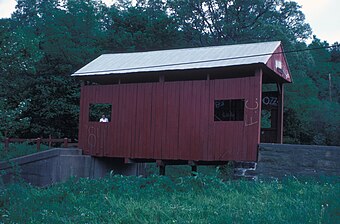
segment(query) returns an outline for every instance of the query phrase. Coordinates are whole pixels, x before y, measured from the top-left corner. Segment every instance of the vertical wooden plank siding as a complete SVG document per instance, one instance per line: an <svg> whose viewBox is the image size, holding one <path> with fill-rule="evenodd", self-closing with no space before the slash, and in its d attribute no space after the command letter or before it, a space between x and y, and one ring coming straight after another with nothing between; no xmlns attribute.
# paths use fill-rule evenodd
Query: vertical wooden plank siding
<svg viewBox="0 0 340 224"><path fill-rule="evenodd" d="M162 144L162 157L170 159L174 159L177 158L176 151L177 151L179 135L178 130L179 126L179 86L177 82L168 82L164 84L164 91L167 92L167 97L163 98L166 104L166 129L164 134L163 132L164 138L164 144Z"/></svg>
<svg viewBox="0 0 340 224"><path fill-rule="evenodd" d="M165 118L164 98L163 83L155 83L152 95L154 104L152 108L153 108L153 113L152 111L154 134L154 143L153 154L153 158L162 158L162 142L164 134L163 135L165 128Z"/></svg>
<svg viewBox="0 0 340 224"><path fill-rule="evenodd" d="M207 157L208 161L214 161L216 147L212 144L214 141L215 132L214 125L214 118L211 118L211 116L214 116L214 110L215 90L215 83L217 83L213 80L210 81L209 80L207 84L209 87L209 98L207 106L208 106L208 118L207 116L208 122L208 137L207 142L208 146L207 151Z"/></svg>
<svg viewBox="0 0 340 224"><path fill-rule="evenodd" d="M180 87L181 95L180 93L179 121L179 153L180 157L185 159L189 158L191 154L190 149L191 151L191 145L192 141L191 137L192 127L192 120L194 115L192 112L193 109L192 104L192 81L187 81L189 82L177 82Z"/></svg>
<svg viewBox="0 0 340 224"><path fill-rule="evenodd" d="M145 84L138 84L137 103L136 123L135 127L130 127L136 129L136 141L135 139L136 144L132 156L135 158L153 158L153 145L151 139L151 130L152 108L152 85L149 83Z"/></svg>
<svg viewBox="0 0 340 224"><path fill-rule="evenodd" d="M255 161L257 157L257 146L259 142L260 128L260 108L262 73L259 69L254 76L230 79L186 81L128 84L97 86L84 86L81 90L81 110L80 119L79 142L85 153L90 155L129 158L175 160L220 161ZM237 99L244 100L244 121L214 121L214 100L230 100ZM89 122L89 107L90 103L108 103L113 105L110 123Z"/></svg>

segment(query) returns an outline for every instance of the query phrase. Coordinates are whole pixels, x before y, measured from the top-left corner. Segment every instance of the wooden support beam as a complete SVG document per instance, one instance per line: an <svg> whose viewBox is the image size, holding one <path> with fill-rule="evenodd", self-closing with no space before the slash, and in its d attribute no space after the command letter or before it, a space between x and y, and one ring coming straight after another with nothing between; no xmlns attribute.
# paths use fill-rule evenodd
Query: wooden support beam
<svg viewBox="0 0 340 224"><path fill-rule="evenodd" d="M192 166L196 166L197 164L195 161L191 160L189 160L188 163L188 165Z"/></svg>
<svg viewBox="0 0 340 224"><path fill-rule="evenodd" d="M156 163L159 168L159 175L163 175L161 176L165 175L165 164L163 160L156 160Z"/></svg>
<svg viewBox="0 0 340 224"><path fill-rule="evenodd" d="M192 172L191 173L192 176L196 176L197 172L197 166L196 165L192 165L191 168Z"/></svg>
<svg viewBox="0 0 340 224"><path fill-rule="evenodd" d="M163 161L164 160L156 160L157 167L158 166L164 166L165 165Z"/></svg>
<svg viewBox="0 0 340 224"><path fill-rule="evenodd" d="M165 165L160 165L159 168L159 175L164 176L165 174Z"/></svg>
<svg viewBox="0 0 340 224"><path fill-rule="evenodd" d="M126 164L130 164L134 162L132 160L128 158L124 158L124 163Z"/></svg>

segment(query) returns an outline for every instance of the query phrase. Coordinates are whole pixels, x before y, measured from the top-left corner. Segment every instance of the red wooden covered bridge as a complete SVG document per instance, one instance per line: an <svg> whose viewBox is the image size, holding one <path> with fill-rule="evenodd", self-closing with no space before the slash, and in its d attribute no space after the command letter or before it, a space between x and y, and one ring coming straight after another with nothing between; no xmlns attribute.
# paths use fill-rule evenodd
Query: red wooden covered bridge
<svg viewBox="0 0 340 224"><path fill-rule="evenodd" d="M80 109L79 144L85 154L101 157L123 158L125 162L157 162L161 164L173 163L180 164L218 164L230 161L257 161L259 142L282 142L283 100L283 84L291 82L290 73L281 43L277 41L273 42L182 49L101 55L72 75L82 80ZM108 122L98 122L103 114L108 118Z"/></svg>

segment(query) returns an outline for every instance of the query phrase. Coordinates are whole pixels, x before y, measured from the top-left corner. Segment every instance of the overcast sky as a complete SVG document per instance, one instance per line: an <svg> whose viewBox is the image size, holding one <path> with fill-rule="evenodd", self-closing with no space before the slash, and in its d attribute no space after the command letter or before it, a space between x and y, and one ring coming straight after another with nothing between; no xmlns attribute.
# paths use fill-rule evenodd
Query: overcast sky
<svg viewBox="0 0 340 224"><path fill-rule="evenodd" d="M302 6L302 10L306 17L306 21L311 25L313 32L320 40L325 40L332 45L335 41L340 42L340 0L294 0ZM10 17L11 13L14 11L16 2L15 0L0 0L0 18ZM104 2L111 2L114 0L104 0Z"/></svg>

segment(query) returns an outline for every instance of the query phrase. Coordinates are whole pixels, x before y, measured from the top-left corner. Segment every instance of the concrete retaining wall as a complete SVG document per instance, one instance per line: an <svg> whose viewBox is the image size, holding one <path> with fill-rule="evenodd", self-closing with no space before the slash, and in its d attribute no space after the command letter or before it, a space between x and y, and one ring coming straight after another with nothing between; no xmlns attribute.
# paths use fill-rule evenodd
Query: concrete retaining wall
<svg viewBox="0 0 340 224"><path fill-rule="evenodd" d="M144 174L145 170L144 164L125 164L123 159L103 158L93 157L82 154L80 149L71 148L67 149L61 148L57 148L14 159L7 162L0 163L0 171L5 173L2 177L3 181L7 183L12 181L18 175L26 181L37 186L47 186L59 182L65 181L71 177L79 177L100 178L112 171L116 174L131 175L139 175ZM332 146L288 145L284 144L260 144L259 159L258 163L240 162L234 163L234 174L235 178L244 177L251 179L262 178L281 178L285 176L319 176L323 175L330 176L340 176L340 147Z"/></svg>
<svg viewBox="0 0 340 224"><path fill-rule="evenodd" d="M143 169L141 169L142 164L125 164L123 160L106 158L100 158L83 155L81 149L70 148L66 149L62 148L53 149L14 159L7 162L0 162L0 170L5 174L1 175L4 182L7 183L15 180L18 176L27 182L37 186L47 186L56 183L65 181L72 177L80 177L99 178L105 176L108 172L112 171L116 174L131 175L139 175Z"/></svg>

